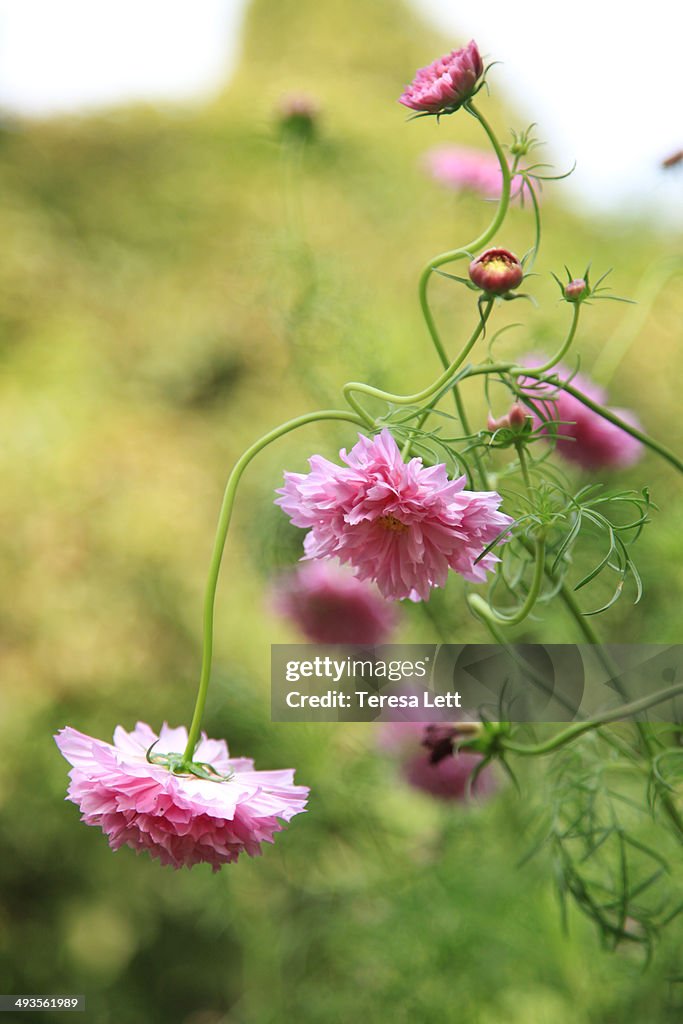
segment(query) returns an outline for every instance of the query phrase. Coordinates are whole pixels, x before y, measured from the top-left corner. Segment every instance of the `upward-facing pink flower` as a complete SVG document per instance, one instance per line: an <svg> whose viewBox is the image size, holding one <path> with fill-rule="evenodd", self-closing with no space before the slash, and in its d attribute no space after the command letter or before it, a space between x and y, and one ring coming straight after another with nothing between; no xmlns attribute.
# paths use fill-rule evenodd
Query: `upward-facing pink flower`
<svg viewBox="0 0 683 1024"><path fill-rule="evenodd" d="M465 476L450 481L443 463L426 469L418 457L405 464L392 434L386 428L373 440L359 434L359 441L350 452L339 452L346 468L315 454L309 461L311 473L285 473L285 484L277 501L295 525L309 530L304 543L306 558L335 558L354 567L358 579L375 581L386 599L428 600L431 588L445 586L449 567L473 582L483 582L499 558L491 552L480 558L485 547L512 523L511 518L498 510L502 499L496 492L474 492L465 490Z"/></svg>
<svg viewBox="0 0 683 1024"><path fill-rule="evenodd" d="M418 70L413 81L405 90L399 99L400 103L416 111L436 114L453 112L471 97L484 71L483 62L476 43L472 40L463 48L452 52L436 60L429 65Z"/></svg>
<svg viewBox="0 0 683 1024"><path fill-rule="evenodd" d="M66 727L54 738L62 754L72 766L68 799L80 806L84 823L101 827L114 851L126 845L138 852L145 850L164 864L176 868L208 862L216 872L223 864L236 861L240 853L259 854L262 841L270 842L282 827L278 818L287 821L305 809L308 788L293 785L293 770L255 771L251 759L229 759L226 742L202 737L195 752L195 761L210 767L204 771L210 778L174 774L166 765L148 761L146 753L153 744L155 755L183 752L188 740L187 729L163 726L158 737L147 724L139 722L130 734L117 725L113 745Z"/></svg>
<svg viewBox="0 0 683 1024"><path fill-rule="evenodd" d="M550 384L534 382L532 378L522 378L520 382L536 408L535 426L555 441L557 451L564 458L589 470L629 467L643 455L643 444L622 429L599 415L567 392ZM592 400L603 405L607 400L606 391L584 376L574 373L559 364L552 371L560 380L568 382ZM630 425L639 428L640 424L632 411L613 408L614 413ZM530 368L541 365L546 361L542 355L524 357L520 364Z"/></svg>

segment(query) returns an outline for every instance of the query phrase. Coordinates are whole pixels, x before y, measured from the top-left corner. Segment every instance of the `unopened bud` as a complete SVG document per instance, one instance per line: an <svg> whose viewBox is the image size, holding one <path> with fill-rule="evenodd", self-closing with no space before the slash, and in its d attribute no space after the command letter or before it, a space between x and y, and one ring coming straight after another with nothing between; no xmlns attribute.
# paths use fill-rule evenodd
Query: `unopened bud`
<svg viewBox="0 0 683 1024"><path fill-rule="evenodd" d="M507 418L511 429L516 432L525 426L528 414L524 408L519 402L514 403L509 412Z"/></svg>
<svg viewBox="0 0 683 1024"><path fill-rule="evenodd" d="M491 248L482 253L471 262L469 268L469 274L471 281L489 295L503 295L517 287L523 281L524 273L520 260L510 251L500 248Z"/></svg>
<svg viewBox="0 0 683 1024"><path fill-rule="evenodd" d="M509 419L506 415L496 419L490 411L487 418L487 427L489 431L494 432L509 427Z"/></svg>
<svg viewBox="0 0 683 1024"><path fill-rule="evenodd" d="M529 417L523 406L519 403L515 402L506 414L496 419L490 411L487 418L487 427L489 431L494 432L504 429L510 430L514 433L519 433L525 426Z"/></svg>
<svg viewBox="0 0 683 1024"><path fill-rule="evenodd" d="M582 278L571 280L565 287L564 294L568 302L577 302L582 300L587 294L587 286L586 281Z"/></svg>

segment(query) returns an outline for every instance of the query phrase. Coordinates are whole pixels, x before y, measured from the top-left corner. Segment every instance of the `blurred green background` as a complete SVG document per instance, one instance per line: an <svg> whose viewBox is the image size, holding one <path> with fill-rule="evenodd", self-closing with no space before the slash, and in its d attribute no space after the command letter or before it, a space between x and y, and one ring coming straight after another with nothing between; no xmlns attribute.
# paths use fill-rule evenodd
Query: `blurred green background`
<svg viewBox="0 0 683 1024"><path fill-rule="evenodd" d="M415 69L454 44L429 32L398 2L255 0L248 14L240 66L225 93L198 108L136 108L37 123L6 119L0 130L0 215L5 243L0 270L1 466L0 707L4 769L0 776L0 992L85 994L93 1022L202 1024L340 1021L547 1024L680 1021L683 1005L677 961L683 927L671 926L646 973L639 955L602 953L592 927L575 913L562 931L549 864L541 856L518 868L530 843L541 764L528 768L520 797L510 787L483 808L438 807L400 782L395 765L376 752L373 725L272 725L269 720L269 644L299 638L268 609L268 577L300 555L301 535L271 503L283 468L303 470L308 454L354 443L352 428L329 425L288 438L262 455L244 479L224 563L217 613L217 663L205 729L262 767L297 766L297 780L312 787L310 809L259 858L212 872L175 873L126 850L113 856L99 831L79 825L77 808L63 802L67 769L50 736L65 724L107 739L116 723L189 721L198 667L202 592L225 475L246 444L289 415L338 402L341 383L360 378L398 391L427 385L436 367L416 301L416 274L430 256L476 235L491 212L481 201L447 194L423 175L419 156L436 141L483 142L466 116L408 123L395 99ZM541 306L504 309L497 323L525 321L499 344L509 354L557 345L567 324L548 270L614 267L614 291L633 296L650 270L678 252L678 238L654 235L645 223L585 220L563 205L561 183L543 193L545 237L533 290ZM650 310L603 302L585 313L578 343L585 370L629 317L640 317L638 334L610 386L611 403L636 409L648 432L681 449L679 297L670 285ZM660 510L637 546L646 597L636 608L627 596L600 622L607 640L678 641L683 548L676 476L649 456L618 483L650 488ZM461 582L456 578L430 609L404 608L401 640L485 639L464 607ZM281 95L304 88L322 108L318 137L303 150L283 145L273 112ZM469 332L475 313L470 293L437 280L431 293L449 350ZM554 642L575 640L571 623L553 611L523 636ZM514 208L501 242L523 253L532 240L529 212ZM494 88L481 100L501 134L524 123ZM482 417L483 399L472 394L472 419Z"/></svg>

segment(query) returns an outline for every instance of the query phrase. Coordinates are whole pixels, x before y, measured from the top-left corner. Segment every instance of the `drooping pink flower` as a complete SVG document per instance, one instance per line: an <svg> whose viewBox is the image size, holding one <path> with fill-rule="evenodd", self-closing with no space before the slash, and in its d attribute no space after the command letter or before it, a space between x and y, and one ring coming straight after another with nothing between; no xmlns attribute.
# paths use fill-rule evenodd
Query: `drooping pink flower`
<svg viewBox="0 0 683 1024"><path fill-rule="evenodd" d="M643 452L643 445L628 433L590 409L573 396L551 384L535 383L532 378L521 378L520 383L536 408L535 426L555 441L557 451L562 457L589 470L627 467L638 461ZM607 397L605 390L584 376L572 372L559 364L552 372L597 403L605 405ZM630 425L640 429L640 423L632 411L621 409L610 410ZM546 361L541 354L522 358L520 364L531 368L542 365Z"/></svg>
<svg viewBox="0 0 683 1024"><path fill-rule="evenodd" d="M464 750L448 748L448 738L455 730L443 723L422 723L406 721L400 722L393 721L378 724L378 743L381 748L390 752L399 760L401 773L410 785L438 799L465 802L471 797L484 798L493 794L497 787L496 777L490 766L483 767L474 779L472 775L481 764L482 755ZM441 740L443 749L438 749Z"/></svg>
<svg viewBox="0 0 683 1024"><path fill-rule="evenodd" d="M230 759L225 741L201 738L194 755L195 761L211 766L217 775L210 779L174 774L166 765L148 762L146 753L153 744L155 755L183 752L188 740L187 729L163 726L158 737L147 724L139 722L130 734L117 725L113 745L66 727L54 737L61 752L72 767L67 798L79 805L84 823L101 827L114 851L126 845L138 852L145 850L164 864L177 868L207 862L217 871L223 864L236 861L240 853L259 855L261 842L272 842L274 833L282 830L280 819L287 821L305 809L308 788L293 785L293 770L255 771L251 759Z"/></svg>
<svg viewBox="0 0 683 1024"><path fill-rule="evenodd" d="M483 62L476 44L473 40L463 48L452 52L436 60L429 65L418 70L413 81L404 91L398 101L413 110L435 114L453 112L471 97L484 71Z"/></svg>
<svg viewBox="0 0 683 1024"><path fill-rule="evenodd" d="M276 582L273 595L276 610L293 621L310 641L316 643L377 645L387 640L396 622L395 610L377 591L372 584L360 581L350 571L329 560L305 563Z"/></svg>
<svg viewBox="0 0 683 1024"><path fill-rule="evenodd" d="M486 198L499 198L502 188L502 175L498 160L493 153L455 144L444 144L428 150L423 159L425 168L435 181L455 191L469 191L474 192Z"/></svg>
<svg viewBox="0 0 683 1024"><path fill-rule="evenodd" d="M431 588L445 586L449 567L471 582L484 582L499 558L490 551L480 559L485 547L512 523L512 518L498 510L502 499L496 492L466 492L464 476L450 481L443 463L426 469L418 457L404 464L397 443L387 428L372 440L362 435L350 452L339 452L346 468L315 454L309 461L311 470L309 474L285 473L285 485L277 501L296 526L310 530L303 543L306 559L336 558L352 566L358 579L375 581L384 597L392 599L428 600Z"/></svg>

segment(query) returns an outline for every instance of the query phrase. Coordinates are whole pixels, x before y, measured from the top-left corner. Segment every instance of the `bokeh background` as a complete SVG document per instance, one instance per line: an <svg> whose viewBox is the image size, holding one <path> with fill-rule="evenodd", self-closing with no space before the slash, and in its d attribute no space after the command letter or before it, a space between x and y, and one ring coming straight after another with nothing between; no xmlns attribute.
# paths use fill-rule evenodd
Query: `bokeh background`
<svg viewBox="0 0 683 1024"><path fill-rule="evenodd" d="M188 721L199 662L199 612L215 521L227 472L248 442L292 414L337 402L341 383L359 377L398 391L428 382L433 360L415 297L416 274L430 255L474 237L491 210L478 199L447 193L425 175L420 159L429 145L449 139L480 146L476 125L465 117L407 123L395 98L415 69L476 30L471 13L459 36L444 36L418 11L394 0L328 2L252 0L245 12L229 80L201 99L129 103L92 112L28 117L8 101L0 126L0 411L1 425L0 638L2 770L0 777L0 992L85 992L92 1021L263 1024L290 1021L453 1021L459 1024L594 1024L678 1021L683 1007L678 956L683 929L672 925L649 968L627 950L603 953L591 926L574 912L563 930L544 854L518 867L531 843L542 764L528 767L520 797L509 787L482 807L443 806L406 787L370 725L272 725L269 720L269 644L299 639L272 611L267 590L275 572L296 562L302 539L271 502L283 468L302 469L310 451L333 452L354 440L342 425L311 429L266 451L245 477L226 554L217 613L217 664L205 727L263 768L291 765L312 789L310 808L261 858L212 872L175 873L125 850L113 856L100 833L79 824L76 808L63 802L67 769L50 736L65 724L107 739L116 723ZM681 450L680 408L680 176L674 168L660 191L630 182L628 206L599 213L600 200L558 183L544 190L544 240L534 288L540 307L504 310L499 323L525 321L500 347L509 354L556 345L567 324L548 270L614 267L614 291L643 300L638 307L599 303L584 316L579 345L584 370L623 352L610 384L610 401L635 409L649 432ZM683 564L679 479L650 456L618 479L619 486L650 487L659 508L637 546L646 597L635 607L628 593L600 623L607 640L678 642ZM456 581L424 608L402 609L401 640L484 640ZM317 137L304 148L284 144L274 111L282 94L301 88L317 98L321 112ZM449 348L470 330L472 298L442 281L432 291ZM485 110L502 134L536 117L495 82ZM522 634L529 640L573 641L572 625L550 611ZM504 242L521 252L532 243L528 210L513 209ZM612 148L639 153L637 127ZM675 97L665 94L652 116L668 121ZM472 400L473 420L485 414L481 396Z"/></svg>

